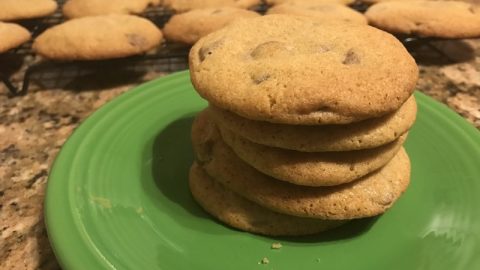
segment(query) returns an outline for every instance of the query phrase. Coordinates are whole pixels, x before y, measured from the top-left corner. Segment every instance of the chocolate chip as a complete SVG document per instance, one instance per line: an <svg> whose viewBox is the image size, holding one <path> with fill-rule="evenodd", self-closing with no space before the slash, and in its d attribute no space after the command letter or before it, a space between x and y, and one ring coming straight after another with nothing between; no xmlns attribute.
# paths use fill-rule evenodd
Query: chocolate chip
<svg viewBox="0 0 480 270"><path fill-rule="evenodd" d="M200 165L204 165L209 163L213 160L213 156L212 158L215 142L210 139L206 141L202 144L202 146L201 151L198 152L195 158L197 163Z"/></svg>
<svg viewBox="0 0 480 270"><path fill-rule="evenodd" d="M221 46L222 42L223 41L219 40L212 42L211 44L205 45L199 49L199 60L203 62L208 56L213 54L214 50Z"/></svg>
<svg viewBox="0 0 480 270"><path fill-rule="evenodd" d="M127 39L129 43L129 44L135 47L144 48L147 44L147 39L144 37L134 33L128 33L130 34L126 34Z"/></svg>
<svg viewBox="0 0 480 270"><path fill-rule="evenodd" d="M352 50L354 49L350 49L346 54L344 59L342 63L346 65L359 64L360 62L360 57Z"/></svg>
<svg viewBox="0 0 480 270"><path fill-rule="evenodd" d="M414 22L415 27L417 27L417 28L422 26L423 24L423 22Z"/></svg>
<svg viewBox="0 0 480 270"><path fill-rule="evenodd" d="M261 74L251 74L251 76L250 76L253 82L258 85L267 80L271 77L270 76L269 74L259 73Z"/></svg>
<svg viewBox="0 0 480 270"><path fill-rule="evenodd" d="M268 58L273 57L280 55L290 54L290 50L287 47L283 42L275 41L269 41L264 43L263 43L254 48L250 54L254 59Z"/></svg>
<svg viewBox="0 0 480 270"><path fill-rule="evenodd" d="M470 13L471 12L473 14L474 14L478 11L478 7L473 6L475 5L470 5L468 9Z"/></svg>
<svg viewBox="0 0 480 270"><path fill-rule="evenodd" d="M269 101L270 109L274 109L273 108L277 103L277 101L274 95L270 93L269 92L268 97Z"/></svg>

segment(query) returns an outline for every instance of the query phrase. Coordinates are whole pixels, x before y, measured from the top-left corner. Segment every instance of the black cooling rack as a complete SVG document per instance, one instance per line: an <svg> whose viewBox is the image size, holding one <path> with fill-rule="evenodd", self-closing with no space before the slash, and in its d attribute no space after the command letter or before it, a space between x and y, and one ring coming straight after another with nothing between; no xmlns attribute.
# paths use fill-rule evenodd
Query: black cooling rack
<svg viewBox="0 0 480 270"><path fill-rule="evenodd" d="M26 94L30 85L31 77L41 80L64 79L73 78L77 75L96 70L103 70L121 66L136 70L148 70L160 72L172 72L188 68L188 57L189 46L181 44L166 42L152 53L131 57L111 60L89 61L75 61L63 62L41 59L35 55L32 49L32 41L37 36L48 28L66 21L61 12L61 8L66 0L58 0L59 8L53 15L44 18L17 22L30 31L32 35L32 40L17 48L10 51L0 56L0 79L5 84L11 95L15 96ZM147 18L153 22L159 27L162 28L172 15L171 11L162 7L148 7L140 16ZM13 73L17 73L16 80L11 78ZM18 72L19 65L24 67Z"/></svg>

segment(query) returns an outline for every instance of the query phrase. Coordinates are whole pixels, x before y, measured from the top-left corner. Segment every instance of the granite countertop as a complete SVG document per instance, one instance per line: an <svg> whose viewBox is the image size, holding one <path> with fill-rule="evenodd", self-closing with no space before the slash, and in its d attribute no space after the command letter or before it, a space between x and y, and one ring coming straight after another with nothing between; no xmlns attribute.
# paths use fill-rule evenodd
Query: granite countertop
<svg viewBox="0 0 480 270"><path fill-rule="evenodd" d="M87 117L106 102L137 85L166 73L147 71L142 73L114 69L97 74L85 74L76 76L70 80L58 82L49 78L34 78L31 90L26 96L9 98L5 87L0 82L0 265L0 269L59 269L48 241L43 220L43 202L48 173L51 165L63 143L76 127ZM480 40L464 40L462 41L445 41L433 43L446 55L441 55L424 46L411 50L420 66L420 79L418 83L418 89L449 106L478 128L480 128ZM0 60L0 66L9 62Z"/></svg>

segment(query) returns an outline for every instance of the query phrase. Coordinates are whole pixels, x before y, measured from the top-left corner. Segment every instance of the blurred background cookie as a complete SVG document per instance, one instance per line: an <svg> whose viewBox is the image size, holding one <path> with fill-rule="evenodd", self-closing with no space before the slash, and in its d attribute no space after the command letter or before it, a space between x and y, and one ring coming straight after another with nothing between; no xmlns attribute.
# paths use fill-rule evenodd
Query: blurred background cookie
<svg viewBox="0 0 480 270"><path fill-rule="evenodd" d="M166 39L170 41L186 43L187 44L194 44L197 40L206 35L223 27L229 23L237 19L257 17L261 15L255 12L243 9L227 7L217 8L197 9L184 13L175 15L168 21L163 30Z"/></svg>
<svg viewBox="0 0 480 270"><path fill-rule="evenodd" d="M269 5L277 5L286 3L299 4L318 4L331 3L335 3L347 5L352 3L356 1L354 0L266 0L266 3Z"/></svg>
<svg viewBox="0 0 480 270"><path fill-rule="evenodd" d="M147 7L151 0L107 0L109 1L101 0L68 0L63 7L63 13L66 17L71 18L76 18L80 17L100 15L115 14L138 14L144 11Z"/></svg>
<svg viewBox="0 0 480 270"><path fill-rule="evenodd" d="M0 53L3 53L24 43L30 39L31 35L29 31L21 26L16 24L10 23L6 23L0 22Z"/></svg>
<svg viewBox="0 0 480 270"><path fill-rule="evenodd" d="M371 25L392 33L421 36L426 37L453 38L471 38L480 37L480 6L458 1L390 1L376 4L371 7L367 10L366 15Z"/></svg>
<svg viewBox="0 0 480 270"><path fill-rule="evenodd" d="M359 24L367 24L367 20L364 15L352 9L340 4L332 3L283 3L285 4L276 5L271 8L267 11L267 14L283 14L304 16L309 17L319 22L343 22Z"/></svg>
<svg viewBox="0 0 480 270"><path fill-rule="evenodd" d="M57 2L52 0L0 0L0 21L8 21L28 19L37 18L47 16L51 14L56 10L57 6Z"/></svg>
<svg viewBox="0 0 480 270"><path fill-rule="evenodd" d="M220 7L225 7L225 6L241 8L249 8L260 4L262 0L164 0L163 5L174 11L179 12L185 12L194 9Z"/></svg>
<svg viewBox="0 0 480 270"><path fill-rule="evenodd" d="M362 3L369 4L369 5L382 2L387 2L394 1L396 2L400 0L361 0L359 1ZM401 0L403 2L417 1L419 0Z"/></svg>
<svg viewBox="0 0 480 270"><path fill-rule="evenodd" d="M162 4L163 0L150 0L149 3L153 6L157 6Z"/></svg>
<svg viewBox="0 0 480 270"><path fill-rule="evenodd" d="M153 23L146 19L131 15L107 15L103 16L97 16L74 19L53 27L44 32L34 41L33 48L36 52L44 57L57 60L92 60L117 58L135 55L143 53L158 46L162 39L162 33Z"/></svg>

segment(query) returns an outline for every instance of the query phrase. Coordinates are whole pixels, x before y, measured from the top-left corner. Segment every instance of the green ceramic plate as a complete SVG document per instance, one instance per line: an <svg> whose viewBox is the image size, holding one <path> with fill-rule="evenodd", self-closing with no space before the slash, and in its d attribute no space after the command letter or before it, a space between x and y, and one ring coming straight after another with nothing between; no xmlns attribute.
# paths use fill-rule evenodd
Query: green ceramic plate
<svg viewBox="0 0 480 270"><path fill-rule="evenodd" d="M322 236L297 238L268 238L238 231L222 225L203 212L192 199L187 186L188 169L193 160L189 134L193 116L208 104L193 91L187 72L181 72L145 84L121 96L100 109L79 127L64 146L55 163L49 179L46 202L46 220L49 236L56 255L64 269L202 269L276 269L434 269L480 269L480 133L450 110L422 94L416 93L419 109L418 119L405 145L412 161L412 182L407 192L389 212L377 218L356 221ZM272 242L281 242L283 246L279 251L270 249ZM264 256L269 259L269 264L258 264Z"/></svg>

